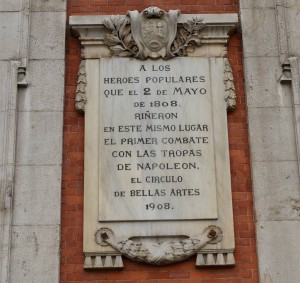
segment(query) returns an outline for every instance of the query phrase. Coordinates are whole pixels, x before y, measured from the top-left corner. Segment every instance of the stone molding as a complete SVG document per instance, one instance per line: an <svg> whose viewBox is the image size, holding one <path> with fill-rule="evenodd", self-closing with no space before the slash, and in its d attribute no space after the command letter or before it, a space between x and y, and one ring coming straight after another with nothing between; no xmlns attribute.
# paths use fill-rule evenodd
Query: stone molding
<svg viewBox="0 0 300 283"><path fill-rule="evenodd" d="M85 255L84 268L87 269L121 269L124 267L122 257L121 255L108 255L96 254L94 255Z"/></svg>
<svg viewBox="0 0 300 283"><path fill-rule="evenodd" d="M179 15L177 20L178 30L180 30L187 26L187 23L199 23L201 18L201 28L198 29L197 38L201 44L194 49L189 56L203 56L210 57L208 56L222 57L226 49L226 45L228 41L229 34L233 32L238 22L237 14L224 14L220 15L210 14L199 15L192 14L188 15ZM110 16L70 16L70 25L72 28L73 35L79 38L84 49L84 57L87 59L93 59L105 57L111 57L112 55L107 45L107 38L106 36L109 29L107 29L107 20ZM127 19L126 16L111 16L110 19L117 19L122 22ZM205 48L205 46L213 46L219 48ZM146 59L142 55L138 58ZM197 49L203 49L200 51Z"/></svg>
<svg viewBox="0 0 300 283"><path fill-rule="evenodd" d="M300 61L298 57L289 57L282 65L282 75L280 79L280 83L285 84L290 84L291 86L293 112L294 124L296 144L297 155L298 167L298 171L300 177L300 135L299 122L298 118L299 116L300 94L300 70L299 72L300 65Z"/></svg>
<svg viewBox="0 0 300 283"><path fill-rule="evenodd" d="M235 264L235 260L234 256L233 251L229 251L223 250L225 251L211 252L207 252L203 253L201 252L197 254L196 265L198 267L217 266L234 266Z"/></svg>
<svg viewBox="0 0 300 283"><path fill-rule="evenodd" d="M201 268L201 267L216 266L222 267L223 266L235 266L235 260L234 256L233 251L229 251L223 250L225 251L221 251L215 252L216 251L208 252L203 252L197 253L197 256L195 266ZM122 257L121 255L113 254L108 255L96 254L86 254L85 257L84 268L88 270L91 269L121 269L124 267Z"/></svg>

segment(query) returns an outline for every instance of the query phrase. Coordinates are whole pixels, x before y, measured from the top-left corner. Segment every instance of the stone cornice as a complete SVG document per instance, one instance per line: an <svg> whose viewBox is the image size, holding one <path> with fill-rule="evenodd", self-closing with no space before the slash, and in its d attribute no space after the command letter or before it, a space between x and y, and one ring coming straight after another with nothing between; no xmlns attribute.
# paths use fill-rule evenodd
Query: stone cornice
<svg viewBox="0 0 300 283"><path fill-rule="evenodd" d="M201 46L196 47L194 54L190 54L187 56L203 56L207 57L216 56L220 57L224 55L224 51L226 54L226 47L224 48L228 42L229 34L234 31L238 23L238 14L184 14L178 16L177 23L178 27L183 26L183 24L196 18L200 18L206 27L199 31L198 37L201 42ZM73 35L79 38L83 47L85 47L83 55L86 59L105 57L110 57L111 55L104 41L107 30L104 24L104 20L108 18L119 17L121 16L103 15L96 16L71 16L69 20ZM213 46L218 48L207 48L207 46Z"/></svg>

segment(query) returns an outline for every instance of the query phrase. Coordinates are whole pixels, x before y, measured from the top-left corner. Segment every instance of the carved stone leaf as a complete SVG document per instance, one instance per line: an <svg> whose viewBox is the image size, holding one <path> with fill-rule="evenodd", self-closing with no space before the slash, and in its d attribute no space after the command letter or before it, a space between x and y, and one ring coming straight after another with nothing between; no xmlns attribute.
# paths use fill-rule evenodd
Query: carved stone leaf
<svg viewBox="0 0 300 283"><path fill-rule="evenodd" d="M186 30L184 29L180 29L179 32L181 37L183 41L187 41L186 40L188 36L188 34Z"/></svg>
<svg viewBox="0 0 300 283"><path fill-rule="evenodd" d="M195 49L194 46L187 46L186 50L188 54L189 53L193 53Z"/></svg>
<svg viewBox="0 0 300 283"><path fill-rule="evenodd" d="M129 34L124 38L124 42L126 46L129 46L132 40L132 36L133 35Z"/></svg>
<svg viewBox="0 0 300 283"><path fill-rule="evenodd" d="M120 30L123 25L126 24L126 20L127 22L126 18L120 17L118 19L117 17L116 24L116 29L119 30Z"/></svg>
<svg viewBox="0 0 300 283"><path fill-rule="evenodd" d="M201 41L198 37L194 36L192 37L188 40L188 42L192 42L197 45L200 46L201 45Z"/></svg>
<svg viewBox="0 0 300 283"><path fill-rule="evenodd" d="M186 49L182 49L182 56L187 56L187 52L188 53Z"/></svg>
<svg viewBox="0 0 300 283"><path fill-rule="evenodd" d="M183 24L184 28L189 32L191 33L192 31L192 27L189 22L187 22Z"/></svg>
<svg viewBox="0 0 300 283"><path fill-rule="evenodd" d="M125 24L123 29L121 34L121 30L120 33L123 37L124 39L129 33L130 35L131 27L130 26Z"/></svg>
<svg viewBox="0 0 300 283"><path fill-rule="evenodd" d="M125 51L123 47L120 45L114 45L116 46L111 46L110 49L112 51L116 54L118 54L124 51Z"/></svg>
<svg viewBox="0 0 300 283"><path fill-rule="evenodd" d="M105 43L110 46L117 44L120 42L119 38L111 34L107 34L105 39Z"/></svg>
<svg viewBox="0 0 300 283"><path fill-rule="evenodd" d="M179 45L176 39L175 39L173 43L172 51L174 52L175 51L179 48Z"/></svg>
<svg viewBox="0 0 300 283"><path fill-rule="evenodd" d="M125 21L124 21L119 30L119 34L120 38L122 38L123 39L126 35L124 33L126 26L127 22Z"/></svg>
<svg viewBox="0 0 300 283"><path fill-rule="evenodd" d="M118 56L121 57L131 57L132 55L132 53L128 51L126 51L118 53Z"/></svg>
<svg viewBox="0 0 300 283"><path fill-rule="evenodd" d="M115 30L115 27L111 18L107 18L103 20L103 22L104 26L111 30Z"/></svg>
<svg viewBox="0 0 300 283"><path fill-rule="evenodd" d="M182 46L184 42L181 37L182 36L177 36L176 41L178 45L178 46Z"/></svg>

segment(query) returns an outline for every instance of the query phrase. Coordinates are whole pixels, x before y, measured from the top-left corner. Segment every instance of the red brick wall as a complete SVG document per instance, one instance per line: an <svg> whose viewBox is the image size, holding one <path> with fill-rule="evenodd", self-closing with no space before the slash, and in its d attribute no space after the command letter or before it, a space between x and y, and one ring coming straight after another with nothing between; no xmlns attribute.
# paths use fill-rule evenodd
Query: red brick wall
<svg viewBox="0 0 300 283"><path fill-rule="evenodd" d="M238 282L243 283L258 282L258 278L252 194L249 151L246 106L243 81L241 37L239 33L232 36L229 43L229 58L233 68L237 93L237 109L232 113L228 114L228 120L234 216L236 249L235 253L236 267L210 268L195 268L195 257L183 262L161 267L156 267L134 263L124 258L125 268L121 271L84 271L83 266L84 258L82 253L83 239L83 177L84 125L84 116L76 112L74 105L78 69L80 61L80 48L79 41L71 36L68 29L67 35L66 56L66 87L64 125L64 147L62 197L61 261L61 282L128 283L184 283L194 283L198 282L217 283L225 282L232 283ZM238 13L239 9L238 0L116 0L67 0L68 15L107 14L123 14L127 11L136 9L141 11L148 6L156 5L165 10L174 9L179 9L184 13L227 13L234 12Z"/></svg>

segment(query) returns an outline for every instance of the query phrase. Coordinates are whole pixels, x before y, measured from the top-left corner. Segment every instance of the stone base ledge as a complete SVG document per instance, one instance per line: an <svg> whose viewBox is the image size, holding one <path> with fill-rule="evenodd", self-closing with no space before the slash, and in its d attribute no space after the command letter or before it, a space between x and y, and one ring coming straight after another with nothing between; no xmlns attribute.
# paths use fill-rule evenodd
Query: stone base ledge
<svg viewBox="0 0 300 283"><path fill-rule="evenodd" d="M197 255L196 264L194 264L198 267L211 266L234 266L235 264L235 260L233 252L223 251L225 252L216 251L214 252L208 252L198 253Z"/></svg>
<svg viewBox="0 0 300 283"><path fill-rule="evenodd" d="M121 269L124 267L122 257L121 255L85 255L84 268L87 269Z"/></svg>
<svg viewBox="0 0 300 283"><path fill-rule="evenodd" d="M233 252L224 251L224 252L216 251L214 252L208 252L198 253L197 256L195 266L199 267L212 266L235 266L235 260ZM84 269L121 269L124 267L122 257L121 255L99 255L85 255Z"/></svg>

